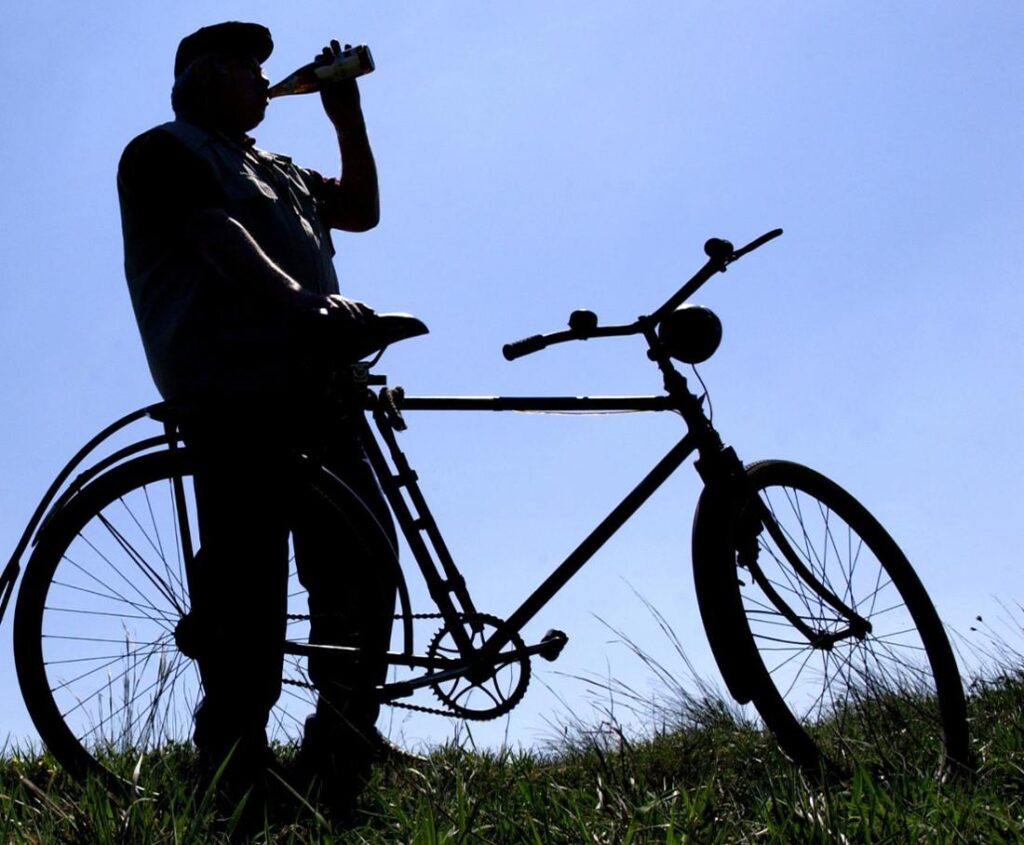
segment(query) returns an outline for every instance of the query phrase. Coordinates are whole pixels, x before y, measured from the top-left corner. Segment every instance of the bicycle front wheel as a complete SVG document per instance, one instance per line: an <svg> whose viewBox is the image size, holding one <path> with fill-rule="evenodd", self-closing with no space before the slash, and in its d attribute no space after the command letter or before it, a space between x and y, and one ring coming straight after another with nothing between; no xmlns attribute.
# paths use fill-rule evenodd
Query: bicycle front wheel
<svg viewBox="0 0 1024 845"><path fill-rule="evenodd" d="M113 786L123 786L148 759L178 745L190 745L194 711L203 696L198 664L178 649L174 630L190 608L182 536L187 533L199 544L189 452L181 449L142 456L115 467L91 482L50 519L27 566L15 609L14 640L17 674L26 705L41 738L59 763L77 779L96 773ZM309 682L304 659L286 654L283 691L271 714L268 733L272 741L287 744L301 736L304 719L315 707L316 695ZM289 583L289 613L306 618L289 620L288 640L307 642L309 626L305 592L297 580L293 561ZM338 506L345 503L343 486L325 477L311 481L311 492Z"/></svg>
<svg viewBox="0 0 1024 845"><path fill-rule="evenodd" d="M910 767L921 770L967 765L969 754L964 692L955 659L942 624L922 584L896 543L872 515L847 492L818 472L788 461L766 461L747 466L746 494L708 490L699 501L694 534L694 566L706 583L713 583L717 592L731 591L729 629L757 650L743 649L750 699L787 754L807 769L848 772L857 764L888 770Z"/></svg>

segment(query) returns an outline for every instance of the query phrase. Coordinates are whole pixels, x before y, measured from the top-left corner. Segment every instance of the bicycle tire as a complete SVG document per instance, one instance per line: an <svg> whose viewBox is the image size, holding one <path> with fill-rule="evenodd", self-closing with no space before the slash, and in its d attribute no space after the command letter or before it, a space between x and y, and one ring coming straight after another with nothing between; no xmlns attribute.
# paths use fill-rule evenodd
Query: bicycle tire
<svg viewBox="0 0 1024 845"><path fill-rule="evenodd" d="M743 678L744 692L790 758L810 772L848 774L858 764L873 770L932 769L938 773L969 766L969 742L963 686L944 627L918 576L892 537L854 497L817 471L787 461L763 461L747 466L745 484L706 487L695 514L693 558L698 589L706 592L700 607L716 658L740 645L724 675ZM854 611L870 626L860 628L830 602ZM750 492L755 490L762 505L751 508ZM798 628L794 618L813 633L813 641Z"/></svg>
<svg viewBox="0 0 1024 845"><path fill-rule="evenodd" d="M171 486L175 476L185 480L191 537L199 538L190 483L191 463L186 449L147 454L110 469L83 488L48 522L26 567L14 614L14 647L17 675L26 706L43 742L60 764L77 780L96 774L116 789L132 783L147 757L176 745L190 744L193 710L202 693L197 664L177 649L173 630L189 606L181 549L181 534ZM267 727L272 740L286 745L299 737L305 716L314 709L316 694L308 684L303 659L286 654L285 686ZM341 482L310 463L312 489L328 498L346 518L363 502ZM308 613L292 564L289 585L289 613ZM303 642L308 636L308 621L289 621L288 640ZM380 526L363 521L371 542L389 542Z"/></svg>

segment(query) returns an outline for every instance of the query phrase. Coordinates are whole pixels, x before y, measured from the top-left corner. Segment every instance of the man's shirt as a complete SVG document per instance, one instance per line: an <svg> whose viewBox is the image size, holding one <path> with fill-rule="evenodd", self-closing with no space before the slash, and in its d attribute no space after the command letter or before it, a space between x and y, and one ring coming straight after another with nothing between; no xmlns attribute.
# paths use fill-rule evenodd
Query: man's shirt
<svg viewBox="0 0 1024 845"><path fill-rule="evenodd" d="M332 260L334 249L321 213L324 203L337 202L338 183L296 166L286 157L266 152L179 120L155 128L132 140L122 155L118 175L127 280L147 359L157 387L166 399L219 399L283 394L288 388L291 326L287 315L260 289L247 290L245 279L224 279L202 254L189 235L189 226L199 212L212 208L221 209L246 228L270 259L308 290L325 295L339 292Z"/></svg>

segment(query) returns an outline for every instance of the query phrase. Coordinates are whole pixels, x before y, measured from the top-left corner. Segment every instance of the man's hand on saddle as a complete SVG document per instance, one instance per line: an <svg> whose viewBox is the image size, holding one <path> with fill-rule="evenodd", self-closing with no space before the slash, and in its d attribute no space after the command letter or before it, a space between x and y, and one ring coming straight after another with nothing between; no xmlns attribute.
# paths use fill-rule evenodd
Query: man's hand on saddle
<svg viewBox="0 0 1024 845"><path fill-rule="evenodd" d="M365 324L375 313L371 307L363 302L347 298L338 294L324 295L301 289L291 291L287 301L297 317L309 317L309 322L317 322L319 318L325 317L330 318L333 324L349 322L355 325Z"/></svg>
<svg viewBox="0 0 1024 845"><path fill-rule="evenodd" d="M364 325L372 320L375 315L374 309L365 303L344 297L339 294L332 294L325 298L327 303L324 307L328 316L334 319L347 320L357 325Z"/></svg>
<svg viewBox="0 0 1024 845"><path fill-rule="evenodd" d="M311 350L319 350L316 354L343 361L354 361L380 346L377 336L377 315L373 308L362 302L336 294L324 296L306 291L296 291L292 301L295 308L296 326L299 332L297 342Z"/></svg>

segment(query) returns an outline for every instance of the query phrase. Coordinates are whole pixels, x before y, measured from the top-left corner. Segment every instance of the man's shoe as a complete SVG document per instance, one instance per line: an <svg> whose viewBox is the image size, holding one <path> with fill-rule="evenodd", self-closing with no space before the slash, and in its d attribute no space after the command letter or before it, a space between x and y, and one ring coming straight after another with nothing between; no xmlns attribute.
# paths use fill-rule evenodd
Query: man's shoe
<svg viewBox="0 0 1024 845"><path fill-rule="evenodd" d="M204 790L212 790L213 805L217 815L222 822L232 821L234 834L244 837L262 829L267 808L268 790L268 773L276 768L276 761L272 751L266 747L248 747L240 743L224 755L216 754L200 749L199 758L201 785Z"/></svg>
<svg viewBox="0 0 1024 845"><path fill-rule="evenodd" d="M365 725L326 718L316 715L306 718L300 752L315 757L328 752L339 759L352 759L369 764L376 763L397 766L414 766L426 762L426 758L403 749L391 742L373 724Z"/></svg>
<svg viewBox="0 0 1024 845"><path fill-rule="evenodd" d="M359 730L348 724L326 724L322 717L311 716L307 719L302 742L293 760L281 773L281 777L289 787L310 803L328 811L333 818L351 818L358 798L369 781L373 764L392 767L407 767L425 763L425 758L405 751L393 744L374 728Z"/></svg>

